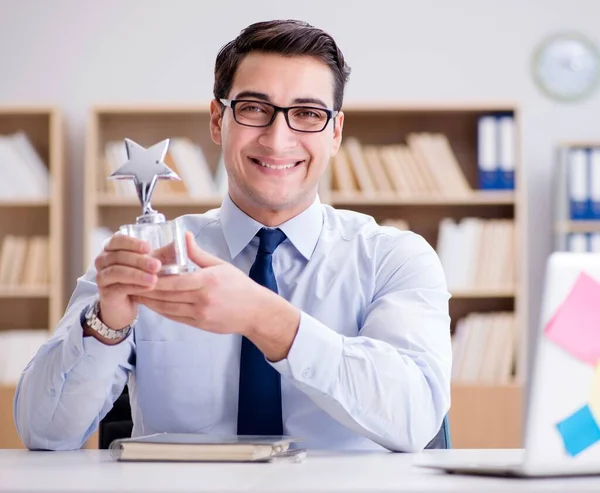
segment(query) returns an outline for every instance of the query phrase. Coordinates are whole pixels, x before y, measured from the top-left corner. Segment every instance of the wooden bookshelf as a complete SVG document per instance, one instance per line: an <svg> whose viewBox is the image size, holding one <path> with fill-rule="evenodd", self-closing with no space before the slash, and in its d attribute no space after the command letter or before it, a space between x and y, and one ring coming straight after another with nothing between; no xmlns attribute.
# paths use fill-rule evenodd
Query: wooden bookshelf
<svg viewBox="0 0 600 493"><path fill-rule="evenodd" d="M395 206L413 206L417 205L434 207L435 206L461 206L465 207L478 206L497 206L514 205L515 201L515 194L511 192L497 191L483 192L475 191L467 197L453 198L427 196L412 198L411 199L399 197L393 194L386 196L381 192L375 197L356 195L349 196L338 192L331 192L331 203L337 206L384 206L388 205Z"/></svg>
<svg viewBox="0 0 600 493"><path fill-rule="evenodd" d="M357 137L363 145L382 146L406 142L408 134L421 133L443 133L447 138L472 192L458 198L431 194L419 197L400 198L380 193L375 196L356 195L347 197L348 192L340 193L333 190L330 195L332 204L338 207L349 208L371 215L379 222L399 218L407 222L410 229L420 234L433 246L437 246L440 220L446 216L457 220L467 217L487 219L510 219L514 221L516 236L514 245L515 283L507 288L451 290L450 310L453 331L458 320L473 312L514 311L517 322L518 336L517 375L509 385L489 385L453 383L450 422L454 447L499 448L521 446L521 419L522 413L521 394L526 366L527 319L526 226L526 191L520 158L520 125L518 107L513 104L469 104L375 106L346 107L345 112L344 138ZM477 124L480 115L509 112L515 118L517 142L515 169L516 190L478 190Z"/></svg>
<svg viewBox="0 0 600 493"><path fill-rule="evenodd" d="M600 220L579 220L575 221L569 220L560 220L556 222L556 228L555 230L557 234L562 235L570 233L600 233Z"/></svg>
<svg viewBox="0 0 600 493"><path fill-rule="evenodd" d="M63 149L63 126L60 113L56 108L44 107L0 107L0 135L7 135L19 132L24 132L44 163L49 168L50 184L50 194L48 198L34 199L0 199L0 242L8 235L30 236L37 235L47 236L50 262L45 265L49 270L49 282L42 285L32 285L0 286L0 330L33 329L51 332L62 316L65 308L63 293L64 259L64 227L63 210L64 184ZM12 409L15 384L0 384L0 448L23 448L14 428Z"/></svg>
<svg viewBox="0 0 600 493"><path fill-rule="evenodd" d="M452 298L457 299L469 299L474 298L478 299L485 298L483 299L506 298L513 298L516 296L516 292L514 288L505 290L497 289L490 289L468 290L452 290L451 292Z"/></svg>
<svg viewBox="0 0 600 493"><path fill-rule="evenodd" d="M558 144L556 151L556 165L554 177L554 198L553 204L554 210L554 249L561 251L593 251L598 252L597 241L592 241L592 236L597 238L600 233L600 218L571 218L569 174L577 167L573 161L572 152L583 152L587 154L583 159L587 168L582 178L586 186L585 199L596 202L597 200L592 197L593 189L598 188L592 184L591 166L591 151L596 154L600 148L600 141L563 141ZM572 246L570 239L578 237ZM585 246L586 250L582 250Z"/></svg>
<svg viewBox="0 0 600 493"><path fill-rule="evenodd" d="M453 330L458 319L474 312L510 311L515 313L518 323L518 374L510 385L452 385L451 428L455 447L520 447L520 428L522 375L525 369L527 322L527 278L524 264L526 256L525 193L524 175L520 161L519 141L520 137L518 108L513 104L465 104L418 105L348 104L345 108L344 140L354 136L364 145L383 146L404 142L408 134L415 132L439 132L447 137L471 192L458 196L442 196L434 194L406 197L393 193L350 193L331 188L331 176L325 177L321 197L323 201L341 209L351 209L371 215L379 222L394 219L406 220L412 230L421 235L433 246L437 244L440 219L447 217L457 220L467 217L513 220L515 225L514 258L515 283L505 288L477 289L461 289L452 293L450 308ZM106 192L104 184L106 173L102 172L104 147L107 142L128 137L146 146L167 138L182 136L190 139L201 147L212 170L217 168L221 149L210 141L208 104L204 105L127 107L107 106L92 108L88 128L86 152L85 219L85 252L90 251L90 239L94 228L101 226L114 231L119 225L132 222L139 213L139 204L135 198L116 196ZM477 121L482 114L505 112L514 115L517 128L517 154L515 174L516 190L482 191L477 189ZM187 213L202 212L219 206L221 199L218 195L195 200L178 194L154 199L152 204L169 218ZM485 425L494 427L495 433L484 432L474 435L469 423L482 421L481 416L489 411L489 402L494 402L494 409ZM88 254L84 268L93 260Z"/></svg>
<svg viewBox="0 0 600 493"><path fill-rule="evenodd" d="M114 106L95 107L91 109L87 128L84 219L84 269L88 267L93 259L91 252L91 237L95 228L105 227L115 232L120 225L133 223L140 212L139 203L135 197L119 196L107 192L107 174L104 165L106 142L121 141L127 136L142 145L149 146L167 138L179 137L188 139L201 147L214 172L221 153L220 148L213 143L208 132L209 124L208 105L181 106L124 107ZM165 182L159 181L156 187L152 205L170 219L185 213L200 213L219 206L221 201L219 196L204 197L200 199L192 198L185 194L179 194L168 196L160 194Z"/></svg>
<svg viewBox="0 0 600 493"><path fill-rule="evenodd" d="M523 425L522 412L523 405L522 386L517 384L512 384L495 387L482 385L468 385L454 384L451 391L453 400L449 418L451 424L453 437L453 448L480 448L492 443L495 448L514 448L516 443L520 445Z"/></svg>

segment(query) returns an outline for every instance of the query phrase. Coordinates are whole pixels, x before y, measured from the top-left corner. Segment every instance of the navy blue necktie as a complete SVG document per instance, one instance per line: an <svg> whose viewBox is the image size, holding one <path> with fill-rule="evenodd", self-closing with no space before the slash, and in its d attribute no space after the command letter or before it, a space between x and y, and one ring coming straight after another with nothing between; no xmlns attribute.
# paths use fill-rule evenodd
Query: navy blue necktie
<svg viewBox="0 0 600 493"><path fill-rule="evenodd" d="M283 435L280 374L267 363L263 354L249 339L243 337L241 346L238 414L238 423L237 434L242 435ZM279 229L267 229L263 228L257 234L260 240L256 259L249 272L249 276L258 283L278 293L277 285L272 266L272 255L276 248L286 239L286 235Z"/></svg>

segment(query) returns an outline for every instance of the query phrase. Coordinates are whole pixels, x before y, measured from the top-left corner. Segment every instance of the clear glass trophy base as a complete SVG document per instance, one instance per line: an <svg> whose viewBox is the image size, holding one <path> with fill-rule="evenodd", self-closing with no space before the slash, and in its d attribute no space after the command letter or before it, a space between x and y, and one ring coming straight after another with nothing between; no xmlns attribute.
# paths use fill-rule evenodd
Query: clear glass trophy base
<svg viewBox="0 0 600 493"><path fill-rule="evenodd" d="M148 242L152 249L151 256L158 258L162 264L158 276L174 275L180 275L196 271L195 266L190 262L187 253L185 236L185 232L178 221L172 220L173 221L158 222L154 223L150 222L145 223L141 222L134 224L124 225L119 228L120 233Z"/></svg>

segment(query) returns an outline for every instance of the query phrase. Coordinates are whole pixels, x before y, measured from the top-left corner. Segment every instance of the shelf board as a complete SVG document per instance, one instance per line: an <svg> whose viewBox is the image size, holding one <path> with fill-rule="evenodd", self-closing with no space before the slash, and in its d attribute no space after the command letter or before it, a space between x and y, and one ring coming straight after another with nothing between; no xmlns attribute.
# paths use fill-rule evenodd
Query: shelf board
<svg viewBox="0 0 600 493"><path fill-rule="evenodd" d="M469 299L475 299L480 298L484 299L495 298L512 298L516 296L515 288L509 288L507 289L480 289L458 290L451 290L452 298Z"/></svg>
<svg viewBox="0 0 600 493"><path fill-rule="evenodd" d="M26 207L45 207L49 206L50 202L48 198L32 199L0 199L0 208Z"/></svg>
<svg viewBox="0 0 600 493"><path fill-rule="evenodd" d="M416 197L400 197L393 195L386 195L378 193L371 196L336 192L331 192L330 197L330 201L333 205L368 206L411 205L440 206L455 205L475 206L476 205L514 205L515 201L515 193L511 191L486 192L480 191L475 191L467 196L455 197L426 196Z"/></svg>
<svg viewBox="0 0 600 493"><path fill-rule="evenodd" d="M106 115L118 117L136 115L161 114L167 115L175 114L188 115L201 114L208 115L210 110L210 101L187 104L162 104L158 103L137 105L139 104L113 105L109 104L93 105L92 111L101 117Z"/></svg>
<svg viewBox="0 0 600 493"><path fill-rule="evenodd" d="M439 206L456 205L472 206L479 205L513 205L515 201L515 193L502 191L496 192L483 192L477 191L466 197L448 197L426 196L409 198L380 194L369 196L356 194L352 195L336 192L329 194L327 201L334 205L358 206L423 205ZM151 202L155 208L173 206L196 206L219 207L223 198L218 196L203 198L193 198L182 194L164 197L157 197ZM96 201L97 205L105 207L139 206L138 198L117 196L111 194L99 193Z"/></svg>
<svg viewBox="0 0 600 493"><path fill-rule="evenodd" d="M423 113L457 112L461 113L468 112L515 111L518 106L516 101L478 101L474 102L470 100L456 101L422 101L396 101L392 102L378 101L349 102L344 104L344 113L412 113L416 112ZM118 105L102 104L93 106L93 111L100 115L130 115L159 113L168 114L209 114L210 100L185 104L162 104L158 103L148 104L138 104Z"/></svg>
<svg viewBox="0 0 600 493"><path fill-rule="evenodd" d="M379 113L425 113L456 112L460 113L469 112L486 112L515 111L517 104L513 101L485 101L475 102L468 100L461 101L403 101L393 101L395 102L377 101L350 102L344 105L344 113L370 113L374 112Z"/></svg>
<svg viewBox="0 0 600 493"><path fill-rule="evenodd" d="M600 141L596 140L575 140L571 141L562 141L558 143L558 148L585 147L600 147Z"/></svg>
<svg viewBox="0 0 600 493"><path fill-rule="evenodd" d="M11 105L3 104L0 108L0 117L19 117L23 115L28 116L42 116L46 117L51 115L51 114L59 111L59 108L51 105Z"/></svg>
<svg viewBox="0 0 600 493"><path fill-rule="evenodd" d="M6 286L0 285L0 298L48 298L50 295L50 290L49 286Z"/></svg>
<svg viewBox="0 0 600 493"><path fill-rule="evenodd" d="M187 195L182 194L178 195L174 195L167 197L157 197L152 200L152 205L156 210L162 207L177 206L191 206L208 207L220 207L222 199L218 196L214 197L209 197L201 199L197 198L192 198ZM138 199L134 197L117 196L109 194L98 194L96 203L100 206L105 207L141 207Z"/></svg>
<svg viewBox="0 0 600 493"><path fill-rule="evenodd" d="M580 232L584 233L589 232L600 232L600 220L579 220L575 221L561 221L556 224L556 233L575 233Z"/></svg>

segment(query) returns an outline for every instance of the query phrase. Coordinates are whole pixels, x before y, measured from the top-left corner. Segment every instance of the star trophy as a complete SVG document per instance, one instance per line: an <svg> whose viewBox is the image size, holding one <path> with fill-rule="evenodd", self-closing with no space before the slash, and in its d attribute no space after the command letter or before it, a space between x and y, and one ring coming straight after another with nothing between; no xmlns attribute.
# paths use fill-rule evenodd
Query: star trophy
<svg viewBox="0 0 600 493"><path fill-rule="evenodd" d="M159 275L179 275L196 270L188 261L185 233L179 221L175 220L166 220L164 215L153 209L150 202L155 187L159 179L180 180L182 179L164 163L169 143L169 139L164 140L146 149L130 139L125 138L125 143L128 161L111 174L108 178L116 180L133 180L143 213L136 218L136 223L123 225L118 229L120 233L146 241L152 246L152 255L160 259L162 263Z"/></svg>

